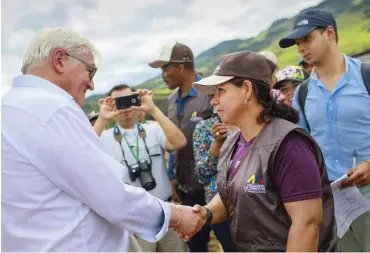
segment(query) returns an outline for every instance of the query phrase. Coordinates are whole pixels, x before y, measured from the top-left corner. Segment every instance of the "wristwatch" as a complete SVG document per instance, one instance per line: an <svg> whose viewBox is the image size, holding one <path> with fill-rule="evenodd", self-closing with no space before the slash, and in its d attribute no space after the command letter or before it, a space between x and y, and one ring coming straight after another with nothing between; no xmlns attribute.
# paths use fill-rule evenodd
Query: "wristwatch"
<svg viewBox="0 0 370 253"><path fill-rule="evenodd" d="M207 213L207 219L206 224L207 226L211 226L213 218L213 214L209 208L205 207L204 208L206 209Z"/></svg>

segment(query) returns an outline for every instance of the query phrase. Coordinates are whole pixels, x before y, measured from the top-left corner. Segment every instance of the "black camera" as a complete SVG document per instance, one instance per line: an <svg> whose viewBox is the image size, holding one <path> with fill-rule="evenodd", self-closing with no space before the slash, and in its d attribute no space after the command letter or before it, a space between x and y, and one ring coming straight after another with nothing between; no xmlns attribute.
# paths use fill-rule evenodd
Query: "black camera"
<svg viewBox="0 0 370 253"><path fill-rule="evenodd" d="M137 164L132 164L134 165L129 166L129 171L130 179L134 182L138 177L142 186L145 190L149 191L155 188L156 186L156 182L152 174L152 170L151 165L147 161L142 159L143 160L139 160Z"/></svg>
<svg viewBox="0 0 370 253"><path fill-rule="evenodd" d="M126 109L131 107L132 106L140 106L141 104L140 96L137 94L132 94L132 95L117 97L115 99L116 108L119 109Z"/></svg>

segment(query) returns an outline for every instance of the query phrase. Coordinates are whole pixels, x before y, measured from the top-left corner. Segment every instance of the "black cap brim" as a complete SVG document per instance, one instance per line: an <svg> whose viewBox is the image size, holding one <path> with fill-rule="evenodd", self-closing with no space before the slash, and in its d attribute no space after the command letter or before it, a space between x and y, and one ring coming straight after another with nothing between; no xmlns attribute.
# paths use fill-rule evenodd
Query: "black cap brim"
<svg viewBox="0 0 370 253"><path fill-rule="evenodd" d="M285 39L280 40L279 45L281 48L287 48L292 46L296 44L296 42L295 40L303 37L312 32L317 26L303 26L305 27L300 27L294 30L288 35L284 38Z"/></svg>

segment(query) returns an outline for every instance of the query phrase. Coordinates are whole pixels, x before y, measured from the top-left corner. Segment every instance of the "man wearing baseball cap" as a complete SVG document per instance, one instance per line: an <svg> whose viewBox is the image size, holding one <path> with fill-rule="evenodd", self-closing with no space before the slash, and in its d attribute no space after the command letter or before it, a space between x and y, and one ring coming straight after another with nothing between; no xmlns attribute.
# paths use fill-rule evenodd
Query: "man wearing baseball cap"
<svg viewBox="0 0 370 253"><path fill-rule="evenodd" d="M192 50L186 45L177 42L163 47L159 57L155 60L149 63L149 66L153 68L161 68L163 80L170 90L179 89L171 94L168 101L168 118L178 127L182 130L187 139L187 145L170 156L170 160L169 167L174 165L175 175L170 178L173 190L172 200L176 202L180 202L185 205L193 206L196 204L205 205L205 200L204 185L197 182L195 175L195 163L194 159L192 138L194 129L197 123L201 120L212 115L212 109L209 97L205 94L200 93L193 87L193 83L196 79L196 73L194 67L194 58ZM195 236L188 243L189 247L192 252L208 252L208 247L207 245L209 240L210 228L206 226Z"/></svg>
<svg viewBox="0 0 370 253"><path fill-rule="evenodd" d="M331 13L324 10L318 9L310 9L302 12L298 15L294 23L293 27L293 31L290 33L283 39L279 43L280 47L285 48L292 46L296 44L296 39L303 38L308 35L316 29L319 28L324 28L331 27L335 31L337 31L337 27L335 19ZM337 35L335 32L335 37ZM337 41L337 36L336 38Z"/></svg>
<svg viewBox="0 0 370 253"><path fill-rule="evenodd" d="M370 108L370 64L362 63L358 60L342 54L339 48L336 22L332 14L324 10L314 9L309 9L300 13L295 19L292 32L279 42L281 48L285 48L296 45L304 61L314 66L310 78L296 89L293 105L299 112L300 116L299 125L309 131L319 144L324 156L328 171L329 179L333 182L346 174L351 176L343 182L343 187L356 186L366 199L370 200L370 116L368 108ZM344 235L337 234L341 238L337 244L340 251L370 251L370 212L366 212L353 221L350 227ZM353 168L353 157L357 157L357 165Z"/></svg>

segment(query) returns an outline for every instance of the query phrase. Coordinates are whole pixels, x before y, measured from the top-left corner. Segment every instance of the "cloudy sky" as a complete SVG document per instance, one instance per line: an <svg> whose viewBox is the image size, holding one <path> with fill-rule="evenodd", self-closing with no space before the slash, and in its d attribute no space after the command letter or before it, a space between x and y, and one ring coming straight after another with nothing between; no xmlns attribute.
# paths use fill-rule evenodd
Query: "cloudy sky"
<svg viewBox="0 0 370 253"><path fill-rule="evenodd" d="M101 53L103 59L95 78L95 91L89 94L106 92L110 87L121 82L134 85L158 75L159 71L150 68L147 63L155 58L159 53L163 44L179 41L191 47L195 56L222 41L237 38L250 38L268 27L276 19L293 16L302 9L318 4L322 0L169 0L31 0L1 0L1 90L2 96L9 90L12 78L19 73L23 54L28 44L37 31L43 28L62 26L72 28L90 39L96 46Z"/></svg>

